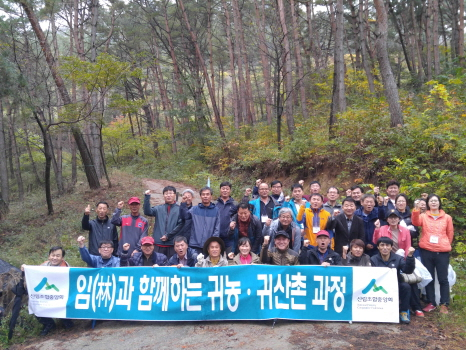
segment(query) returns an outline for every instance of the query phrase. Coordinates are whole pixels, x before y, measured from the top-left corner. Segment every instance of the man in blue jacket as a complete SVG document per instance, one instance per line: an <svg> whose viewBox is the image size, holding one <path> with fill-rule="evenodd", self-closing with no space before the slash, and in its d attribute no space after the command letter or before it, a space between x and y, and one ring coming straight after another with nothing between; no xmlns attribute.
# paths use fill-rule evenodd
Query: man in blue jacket
<svg viewBox="0 0 466 350"><path fill-rule="evenodd" d="M170 258L168 262L168 266L175 266L179 268L184 267L194 267L197 261L197 252L193 249L188 247L187 239L183 236L176 236L174 240L174 245L176 253Z"/></svg>
<svg viewBox="0 0 466 350"><path fill-rule="evenodd" d="M281 205L276 199L269 195L269 187L267 183L264 182L258 185L259 198L250 201L249 203L252 207L252 214L259 218L263 227L265 223L270 219L274 219L278 218L278 212L281 207Z"/></svg>
<svg viewBox="0 0 466 350"><path fill-rule="evenodd" d="M375 222L378 220L384 220L385 216L385 212L383 206L376 207L376 200L374 196L370 194L364 194L361 199L361 203L362 207L356 210L355 215L363 219L364 223L365 238L366 250L365 248L366 253L370 256L377 254L378 250L373 244L373 236L375 228Z"/></svg>
<svg viewBox="0 0 466 350"><path fill-rule="evenodd" d="M122 251L120 264L122 267L127 266L148 266L152 267L161 266L167 266L168 262L167 257L163 254L154 251L154 240L151 236L147 236L141 239L141 252L137 252L132 254L126 250Z"/></svg>
<svg viewBox="0 0 466 350"><path fill-rule="evenodd" d="M120 267L120 258L113 256L114 246L112 241L104 241L100 242L98 250L99 250L99 255L95 255L89 254L89 252L85 246L85 237L81 236L77 240L79 246L79 250L82 260L88 264L88 267L98 268L107 267ZM125 243L122 248L127 250L130 248L130 244Z"/></svg>
<svg viewBox="0 0 466 350"><path fill-rule="evenodd" d="M219 237L220 229L220 210L211 202L212 196L212 189L209 187L203 187L200 191L201 203L188 210L185 203L183 201L180 206L180 213L181 219L185 222L192 220L191 227L191 231L189 245L198 253L202 253L204 244L211 236Z"/></svg>
<svg viewBox="0 0 466 350"><path fill-rule="evenodd" d="M155 218L152 237L155 243L154 248L156 252L161 253L168 257L173 255L175 252L173 245L174 232L179 232L183 225L183 223L179 215L179 206L176 202L176 189L172 186L166 186L162 191L165 203L160 205L151 207L150 202L150 189L145 192L143 209L146 216L151 216Z"/></svg>
<svg viewBox="0 0 466 350"><path fill-rule="evenodd" d="M220 184L220 193L221 195L214 203L219 210L220 214L220 237L224 241L227 254L234 250L234 242L232 238L230 238L228 234L230 226L231 218L230 214L236 212L238 204L230 195L232 186L230 182L226 181Z"/></svg>
<svg viewBox="0 0 466 350"><path fill-rule="evenodd" d="M111 223L108 214L109 204L101 200L97 205L96 209L97 217L95 220L90 220L90 214L91 208L89 204L85 209L82 221L82 229L89 231L89 253L95 255L99 255L99 244L101 241L108 240L112 241L115 247L118 246L118 234L116 226ZM116 251L114 251L113 255L116 255Z"/></svg>

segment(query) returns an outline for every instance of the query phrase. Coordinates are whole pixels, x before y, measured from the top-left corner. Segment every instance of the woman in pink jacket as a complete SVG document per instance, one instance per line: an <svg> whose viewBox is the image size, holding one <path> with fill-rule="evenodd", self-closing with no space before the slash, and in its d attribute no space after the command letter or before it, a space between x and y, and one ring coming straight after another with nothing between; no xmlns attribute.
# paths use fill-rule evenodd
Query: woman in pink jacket
<svg viewBox="0 0 466 350"><path fill-rule="evenodd" d="M377 244L378 239L381 237L388 237L393 240L393 244L392 249L394 253L399 249L403 249L405 252L405 257L408 255L408 250L411 246L411 236L410 232L408 228L400 225L399 224L402 219L401 214L395 209L391 209L387 218L388 225L380 226L380 222L379 220L375 222L375 226L376 226L373 237L373 243Z"/></svg>
<svg viewBox="0 0 466 350"><path fill-rule="evenodd" d="M448 314L449 296L450 289L448 279L448 272L450 253L454 235L452 217L441 210L441 201L438 195L432 194L427 197L427 212L421 214L418 207L412 212L412 223L417 226L422 226L422 232L419 244L422 262L434 279L426 286L426 293L428 304L423 310L429 312L436 308L435 299L435 269L437 272L437 276L440 287L440 313Z"/></svg>

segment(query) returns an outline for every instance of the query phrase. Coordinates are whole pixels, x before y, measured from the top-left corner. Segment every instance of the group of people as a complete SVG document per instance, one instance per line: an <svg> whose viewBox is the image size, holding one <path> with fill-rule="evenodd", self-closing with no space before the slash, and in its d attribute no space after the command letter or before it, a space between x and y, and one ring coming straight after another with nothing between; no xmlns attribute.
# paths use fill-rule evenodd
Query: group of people
<svg viewBox="0 0 466 350"><path fill-rule="evenodd" d="M413 211L409 209L407 196L400 193L400 184L394 180L387 183L385 197L381 197L378 186L373 189L373 194L364 194L364 187L357 185L348 190L340 203L340 190L336 187L329 187L324 198L319 182L314 181L309 184L310 195L304 195L303 180L291 186L291 196L285 196L281 182L275 179L270 185L258 178L254 187L245 190L244 197L238 202L231 197L231 182L220 183L220 197L212 201L213 191L209 186L199 190L201 203L193 206L194 192L188 189L183 192L181 203L177 204L177 191L172 185L163 189L164 204L154 206L150 204L151 190L145 191L142 214L154 218L152 236L148 235L149 221L141 214L141 200L132 196L127 203L131 213L122 215L125 202L119 201L110 219L108 202L98 202L96 209L97 218L90 220L91 206L86 206L81 227L88 232L89 249L85 247L85 236L77 238L82 259L90 267L154 266L208 267L249 264L347 266L370 266L396 268L399 277L400 323L410 323L410 309L419 317L437 308L435 297L435 270L440 286L440 313L448 314L449 296L448 269L453 233L452 218L441 209L441 199L436 194L426 195L415 201ZM415 256L420 259L434 280L426 286L426 306L422 309L418 285L405 283L401 274L412 274L415 268ZM65 252L62 247L53 247L49 254L48 266L68 266L64 260ZM39 319L44 325L43 335L54 328L49 319ZM404 251L403 257L395 253L400 249ZM412 248L418 240L418 249Z"/></svg>

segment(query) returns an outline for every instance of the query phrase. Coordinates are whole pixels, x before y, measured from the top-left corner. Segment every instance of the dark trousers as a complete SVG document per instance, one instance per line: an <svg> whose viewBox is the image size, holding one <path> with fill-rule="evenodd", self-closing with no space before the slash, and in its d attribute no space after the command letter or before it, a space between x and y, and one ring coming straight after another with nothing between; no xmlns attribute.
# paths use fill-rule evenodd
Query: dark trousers
<svg viewBox="0 0 466 350"><path fill-rule="evenodd" d="M426 297L428 302L436 306L435 295L435 271L437 271L437 276L440 288L440 304L448 305L450 300L450 288L448 280L448 272L450 253L448 252L432 252L424 249L420 249L422 262L431 275L433 279L425 288L426 290Z"/></svg>
<svg viewBox="0 0 466 350"><path fill-rule="evenodd" d="M410 308L411 287L408 283L403 282L399 282L399 302L400 300L399 310L400 312L404 311L408 311Z"/></svg>
<svg viewBox="0 0 466 350"><path fill-rule="evenodd" d="M55 326L55 323L53 318L43 317L37 317L36 315L37 320L45 327L52 328ZM70 319L61 319L62 322L66 329L72 326L73 326L73 321Z"/></svg>
<svg viewBox="0 0 466 350"><path fill-rule="evenodd" d="M154 251L158 253L164 254L167 258L168 259L170 259L175 253L174 247L172 246L166 247L162 247L155 245L154 247Z"/></svg>
<svg viewBox="0 0 466 350"><path fill-rule="evenodd" d="M420 291L417 284L411 284L410 287L411 287L411 291L410 304L411 310L415 311L418 310L422 310L421 304L420 301Z"/></svg>

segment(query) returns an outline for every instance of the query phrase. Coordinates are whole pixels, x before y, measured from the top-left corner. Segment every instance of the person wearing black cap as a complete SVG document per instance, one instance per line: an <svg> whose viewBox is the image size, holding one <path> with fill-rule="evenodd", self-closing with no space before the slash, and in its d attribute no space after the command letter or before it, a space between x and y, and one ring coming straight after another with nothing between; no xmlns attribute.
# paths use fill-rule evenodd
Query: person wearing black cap
<svg viewBox="0 0 466 350"><path fill-rule="evenodd" d="M223 241L220 237L213 236L213 237L208 238L203 247L203 255L202 253L197 256L197 262L195 267L215 267L228 266L228 260L224 257L225 249L225 245Z"/></svg>
<svg viewBox="0 0 466 350"><path fill-rule="evenodd" d="M270 236L264 236L264 241L260 255L260 259L262 263L266 264L275 265L282 265L286 266L293 265L299 265L298 257L298 253L293 250L289 248L290 238L287 232L280 230L275 234L274 239L274 247L268 248L269 244Z"/></svg>
<svg viewBox="0 0 466 350"><path fill-rule="evenodd" d="M316 235L316 241L317 245L316 247L308 248L310 243L308 240L304 240L304 245L299 256L299 261L301 265L317 265L326 266L337 265L341 265L341 256L337 253L332 250L329 246L331 241L329 233L325 230L320 230Z"/></svg>

